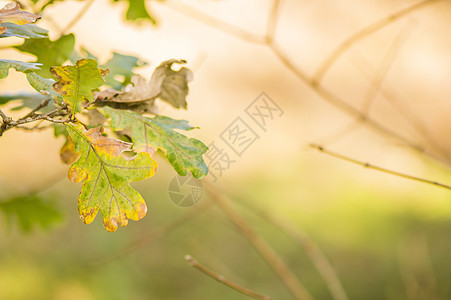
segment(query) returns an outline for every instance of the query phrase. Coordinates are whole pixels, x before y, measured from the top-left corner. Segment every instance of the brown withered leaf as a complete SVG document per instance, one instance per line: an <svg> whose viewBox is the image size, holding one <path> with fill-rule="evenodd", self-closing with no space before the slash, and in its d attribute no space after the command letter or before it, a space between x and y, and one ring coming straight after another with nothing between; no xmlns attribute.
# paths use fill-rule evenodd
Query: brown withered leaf
<svg viewBox="0 0 451 300"><path fill-rule="evenodd" d="M0 23L4 23L6 22L13 23L18 25L22 25L34 22L41 17L40 16L24 11L20 10L19 4L15 2L10 2L3 7L0 11ZM0 27L0 34L6 31L6 27Z"/></svg>
<svg viewBox="0 0 451 300"><path fill-rule="evenodd" d="M174 71L171 66L176 63L179 64L184 64L187 62L184 60L178 60L172 59L162 63L157 67L152 76L151 81L160 86L160 92L158 96L160 99L165 101L173 106L173 107L186 109L187 107L186 97L189 91L188 86L188 82L192 80L193 76L192 72L187 68L183 67L178 71Z"/></svg>
<svg viewBox="0 0 451 300"><path fill-rule="evenodd" d="M134 75L131 79L132 85L129 85L121 92L111 89L104 90L96 94L96 100L95 105L99 107L108 106L117 109L122 109L134 111L141 114L144 113L157 113L157 109L155 105L155 99L159 91L155 90L155 87L147 83L145 79L138 75Z"/></svg>
<svg viewBox="0 0 451 300"><path fill-rule="evenodd" d="M107 119L105 116L96 109L89 109L88 111L87 109L87 114L89 122L89 125L95 127L103 125Z"/></svg>
<svg viewBox="0 0 451 300"><path fill-rule="evenodd" d="M130 110L139 113L152 113L156 114L157 110L155 104L155 99L159 98L167 102L176 108L182 108L186 109L187 105L186 101L186 97L188 93L188 82L192 80L192 72L188 69L183 67L177 71L172 70L172 64L183 64L187 61L171 59L162 63L155 70L152 75L151 79L147 81L139 75L134 75L131 79L132 85L127 86L123 91L116 91L111 89L107 89L96 94L96 101L95 105L99 107L108 106L117 109Z"/></svg>

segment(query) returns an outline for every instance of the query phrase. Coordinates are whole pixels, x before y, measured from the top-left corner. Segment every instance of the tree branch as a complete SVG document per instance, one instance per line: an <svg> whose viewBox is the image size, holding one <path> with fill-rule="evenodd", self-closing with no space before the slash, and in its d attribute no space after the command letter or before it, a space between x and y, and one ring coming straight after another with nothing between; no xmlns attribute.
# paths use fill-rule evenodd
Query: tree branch
<svg viewBox="0 0 451 300"><path fill-rule="evenodd" d="M350 48L354 44L382 28L403 17L414 11L425 7L430 4L441 0L425 0L408 7L400 10L381 19L367 26L354 34L340 44L324 61L320 66L315 74L312 79L315 85L319 85L321 82L325 74L340 56Z"/></svg>
<svg viewBox="0 0 451 300"><path fill-rule="evenodd" d="M221 275L216 274L216 273L209 269L201 265L193 258L189 255L185 255L185 260L187 260L191 266L199 270L205 274L225 285L245 295L255 299L268 300L269 300L273 299L269 297L258 293L246 288L232 282L226 279Z"/></svg>
<svg viewBox="0 0 451 300"><path fill-rule="evenodd" d="M94 0L88 0L75 17L61 30L60 35L61 36L63 35L72 28L75 24L79 22L80 20L89 9L90 7L94 2Z"/></svg>
<svg viewBox="0 0 451 300"><path fill-rule="evenodd" d="M317 72L317 75L311 78L293 63L285 53L275 44L274 39L270 36L263 37L250 33L245 30L206 14L190 6L177 2L177 4L168 1L163 4L182 14L216 29L251 43L262 44L267 46L286 68L293 72L297 77L319 95L323 100L369 127L376 132L400 140L410 147L439 161L446 164L450 164L450 161L426 150L424 146L412 141L365 114L322 86L320 79L329 66L338 57L354 43L365 37L386 26L392 22L414 11L439 0L427 0L416 4L388 16L370 25L357 33L343 43L344 46L340 47L323 65L324 71ZM267 27L273 29L267 30L267 34L274 34L276 24L271 25L273 19L276 21L280 6L279 0L274 0Z"/></svg>
<svg viewBox="0 0 451 300"><path fill-rule="evenodd" d="M44 120L55 123L64 123L70 121L70 119L61 120L59 119L54 119L54 117L61 116L67 116L67 106L61 106L45 114L37 114L33 113L32 117L25 117L21 118L16 121L9 117L7 117L0 109L0 115L4 121L0 127L0 136L2 136L4 132L14 127L42 120Z"/></svg>
<svg viewBox="0 0 451 300"><path fill-rule="evenodd" d="M226 216L233 222L238 229L248 240L254 248L263 258L281 280L296 299L305 299L309 300L314 298L309 293L288 267L276 253L252 228L249 224L230 204L229 200L224 196L215 188L208 181L204 180L203 183L212 199Z"/></svg>
<svg viewBox="0 0 451 300"><path fill-rule="evenodd" d="M429 180L414 176L390 170L377 166L354 159L334 152L327 150L323 147L319 145L311 144L311 147L316 149L319 151L329 155L333 157L353 163L361 166L367 168L372 169L403 178L412 180L432 185L450 190L451 190L451 186L434 181Z"/></svg>
<svg viewBox="0 0 451 300"><path fill-rule="evenodd" d="M287 235L301 247L310 259L325 282L334 300L347 300L348 298L346 293L340 280L331 263L321 249L301 228L286 220L286 218L280 218L273 214L267 212L256 207L245 201L238 202L250 211L249 212L256 215L265 221L271 224Z"/></svg>

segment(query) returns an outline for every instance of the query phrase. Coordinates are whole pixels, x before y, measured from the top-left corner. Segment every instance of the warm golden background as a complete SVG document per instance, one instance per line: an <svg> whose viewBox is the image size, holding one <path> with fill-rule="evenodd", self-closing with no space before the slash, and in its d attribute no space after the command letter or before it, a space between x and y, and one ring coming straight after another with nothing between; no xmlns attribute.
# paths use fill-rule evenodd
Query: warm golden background
<svg viewBox="0 0 451 300"><path fill-rule="evenodd" d="M281 231L256 214L256 208L290 223L299 233L304 232L324 251L350 299L451 299L451 191L364 168L320 153L308 145L315 143L358 160L404 173L450 184L451 137L451 2L434 1L391 21L381 28L353 42L325 73L321 86L403 139L382 132L327 102L312 85L295 74L294 69L311 79L327 57L343 42L360 30L417 2L409 0L281 1L275 31L274 45L284 57L277 56L268 44L254 39L264 36L273 7L273 1L209 1L147 1L148 10L159 19L156 27L149 23L137 24L124 21L126 1L115 3L98 0L70 30L76 34L76 46L86 48L104 62L111 57L113 51L140 57L150 63L138 72L147 78L161 61L173 58L186 59L194 74L188 98L188 111L176 111L168 106L161 106L161 114L188 120L202 129L189 133L207 143L219 139L220 133L264 90L284 111L284 115L270 122L266 133L253 126L261 137L216 181L215 186L230 197L235 207L291 268L315 299L333 299L328 287L303 249ZM144 239L194 208L179 208L170 201L166 190L175 173L161 158L158 173L154 178L134 185L143 195L150 209L146 218L110 234L104 230L99 215L92 225L83 225L77 214L77 198L80 186L66 180L67 166L60 163L59 152L63 139L54 139L52 130L35 133L11 130L0 138L0 201L37 190L42 197L55 204L64 213L64 220L52 228L24 234L14 225L0 227L0 299L242 299L246 298L190 267L183 258L188 254L230 280L277 299L291 299L292 295L220 209L214 206L166 232L163 236L150 242ZM50 39L56 39L60 32L85 5L85 1L64 1L48 8L37 25L50 30ZM0 93L29 89L24 75L11 70L8 78L0 82ZM0 57L33 61L33 57L6 48L21 43L20 39L1 40ZM99 265L99 261L119 253L137 241L141 243L126 255ZM200 203L211 202L206 192ZM412 145L419 145L424 151L413 150ZM365 111L367 101L373 104Z"/></svg>

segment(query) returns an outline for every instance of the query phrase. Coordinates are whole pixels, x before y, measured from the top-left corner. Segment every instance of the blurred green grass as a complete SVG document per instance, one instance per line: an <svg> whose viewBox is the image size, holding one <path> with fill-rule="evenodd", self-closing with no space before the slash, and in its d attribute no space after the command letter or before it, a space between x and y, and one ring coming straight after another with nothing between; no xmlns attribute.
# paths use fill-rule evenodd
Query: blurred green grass
<svg viewBox="0 0 451 300"><path fill-rule="evenodd" d="M47 231L36 229L30 234L23 234L16 225L10 232L2 226L0 240L0 299L244 299L245 297L213 280L188 265L183 256L190 254L205 266L242 285L278 299L290 299L290 295L280 281L245 239L215 206L175 228L166 235L136 249L128 255L116 258L106 263L98 264L102 260L118 253L147 234L172 222L191 208L179 208L171 202L167 193L167 186L175 173L162 161L159 172L153 179L134 184L148 202L149 212L145 219L134 222L112 234L103 229L99 215L92 225L85 225L77 218L76 203L79 186L64 180L39 195L59 198L58 206L65 215L65 221ZM316 299L332 299L326 285L302 249L279 230L254 213L250 207L255 206L289 220L308 233L329 258L351 299L408 299L412 293L422 299L447 299L451 296L449 271L451 267L449 256L451 252L451 220L447 217L434 217L433 213L415 205L421 199L415 190L396 193L379 188L371 190L365 186L345 181L323 182L323 190L317 184L315 198L330 197L331 185L335 186L333 199L315 207L303 205L302 199L289 198L300 190L313 188L314 177L300 185L296 177L260 174L226 185L234 205L281 256ZM429 189L430 198L443 196L439 190ZM210 201L205 193L200 204ZM399 201L407 197L411 202Z"/></svg>

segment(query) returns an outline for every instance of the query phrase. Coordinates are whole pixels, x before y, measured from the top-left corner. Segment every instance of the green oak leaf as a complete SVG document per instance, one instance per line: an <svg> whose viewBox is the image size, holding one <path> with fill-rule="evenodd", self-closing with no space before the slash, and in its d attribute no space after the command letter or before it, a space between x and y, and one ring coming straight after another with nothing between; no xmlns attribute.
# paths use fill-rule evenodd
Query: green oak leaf
<svg viewBox="0 0 451 300"><path fill-rule="evenodd" d="M149 13L146 7L145 0L127 0L128 2L128 8L126 14L126 19L130 21L137 21L142 19L145 20L149 20L152 24L156 25L157 23L155 18L149 14ZM122 0L113 0L113 2L117 2Z"/></svg>
<svg viewBox="0 0 451 300"><path fill-rule="evenodd" d="M130 111L118 110L108 107L104 107L100 109L103 114L111 119L111 124L114 130L119 131L129 128L131 131L131 136L135 151L145 151L151 153L159 149L163 152L168 160L179 175L185 176L189 170L196 179L208 174L208 168L202 156L208 150L207 146L197 139L189 138L184 135L174 131L174 129L189 130L196 128L189 125L187 121L183 120L176 120L163 116L156 116L152 118L145 117L139 114Z"/></svg>
<svg viewBox="0 0 451 300"><path fill-rule="evenodd" d="M113 52L113 57L105 63L107 64L101 66L102 68L109 69L109 76L105 77L106 84L118 90L124 87L131 82L130 80L134 74L133 69L137 67L142 67L148 63L141 61L138 57L125 55L119 53ZM122 77L119 81L117 77Z"/></svg>
<svg viewBox="0 0 451 300"><path fill-rule="evenodd" d="M44 78L34 73L28 73L27 75L27 79L29 83L34 89L40 93L40 94L45 95L53 99L56 104L61 105L64 103L62 95L58 93L53 89L53 85L54 85L56 81L52 79L50 79Z"/></svg>
<svg viewBox="0 0 451 300"><path fill-rule="evenodd" d="M82 101L94 102L94 97L92 91L103 85L104 81L102 77L106 71L97 68L97 61L92 59L84 59L77 61L76 66L69 66L51 67L50 72L59 80L53 84L53 89L58 93L62 95L63 99L69 106L74 114L80 112L82 109Z"/></svg>
<svg viewBox="0 0 451 300"><path fill-rule="evenodd" d="M0 33L0 38L11 37L18 37L28 39L33 38L31 39L36 39L47 38L48 36L48 31L33 24L18 25L13 23L8 23L6 22L1 25L6 27L6 31L1 34Z"/></svg>
<svg viewBox="0 0 451 300"><path fill-rule="evenodd" d="M118 225L127 226L128 219L138 220L144 217L147 211L147 207L141 195L130 186L130 182L143 180L154 175L158 164L152 159L148 153L137 153L132 159L122 156L123 151L131 151L132 144L102 136L103 128L99 127L84 131L81 126L77 127L68 124L67 130L71 139L75 145L75 152L81 156L70 168L68 176L72 182L84 182L79 196L78 205L80 215L85 224L91 224L99 210L103 216L103 222L106 230L112 232L116 230Z"/></svg>
<svg viewBox="0 0 451 300"><path fill-rule="evenodd" d="M43 64L37 63L30 63L12 60L0 59L0 79L6 78L8 76L9 70L10 68L14 68L16 71L26 73L39 70L41 65Z"/></svg>
<svg viewBox="0 0 451 300"><path fill-rule="evenodd" d="M36 71L37 74L46 78L51 78L50 68L54 66L60 66L68 60L72 53L75 43L75 38L73 34L69 34L61 36L58 40L52 41L48 38L42 39L35 39L25 40L23 44L14 48L19 49L17 50L24 52L29 53L37 57L37 62L42 63L43 65L40 71Z"/></svg>

